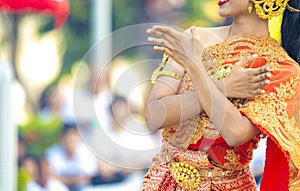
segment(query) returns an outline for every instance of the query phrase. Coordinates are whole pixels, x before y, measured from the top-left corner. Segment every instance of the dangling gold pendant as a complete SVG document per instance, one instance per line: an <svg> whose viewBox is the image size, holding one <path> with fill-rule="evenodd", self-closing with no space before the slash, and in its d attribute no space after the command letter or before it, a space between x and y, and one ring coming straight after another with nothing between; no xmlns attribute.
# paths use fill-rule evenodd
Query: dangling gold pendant
<svg viewBox="0 0 300 191"><path fill-rule="evenodd" d="M252 11L253 7L250 5L249 4L248 9L249 15Z"/></svg>

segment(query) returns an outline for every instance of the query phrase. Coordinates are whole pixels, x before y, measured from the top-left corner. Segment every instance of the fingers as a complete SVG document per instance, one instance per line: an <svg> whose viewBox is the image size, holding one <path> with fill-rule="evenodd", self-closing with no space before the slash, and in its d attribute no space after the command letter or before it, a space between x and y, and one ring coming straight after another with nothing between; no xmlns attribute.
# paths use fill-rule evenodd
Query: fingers
<svg viewBox="0 0 300 191"><path fill-rule="evenodd" d="M244 67L250 62L252 62L256 57L257 59L257 54L252 54L254 55L244 57L242 60L238 61L235 65L242 67Z"/></svg>
<svg viewBox="0 0 300 191"><path fill-rule="evenodd" d="M157 51L165 53L171 57L175 56L174 55L173 51L172 51L169 49L165 47L158 46L154 46L153 49Z"/></svg>
<svg viewBox="0 0 300 191"><path fill-rule="evenodd" d="M251 91L251 93L253 96L260 95L264 94L265 92L265 90L259 88L262 88L269 84L270 84L270 80L263 80L265 81L261 81L255 84L255 86L252 86L254 90Z"/></svg>
<svg viewBox="0 0 300 191"><path fill-rule="evenodd" d="M260 75L265 73L269 73L268 75L271 75L269 72L271 71L271 69L265 66L261 66L263 67L251 69L251 75L257 75L255 76Z"/></svg>
<svg viewBox="0 0 300 191"><path fill-rule="evenodd" d="M265 93L265 90L264 90L259 89L255 90L251 92L252 94L252 95L256 96L257 95L261 95Z"/></svg>
<svg viewBox="0 0 300 191"><path fill-rule="evenodd" d="M159 36L163 38L173 39L177 39L179 34L179 32L174 29L170 28L172 27L162 26L153 26L153 27L149 29L148 28L146 32L149 34L151 34Z"/></svg>
<svg viewBox="0 0 300 191"><path fill-rule="evenodd" d="M170 36L170 34L163 32L162 32L159 30L158 30L151 28L152 29L147 29L147 31L145 31L149 34L152 34L160 37L169 41L173 40L175 38L172 36Z"/></svg>
<svg viewBox="0 0 300 191"><path fill-rule="evenodd" d="M252 75L255 76L263 74L265 74L266 72L267 76L263 78L270 78L271 76L271 74L269 73L271 70L271 69L265 66L261 66L263 67L255 68L247 68L244 70L248 70L248 75ZM257 58L257 54L252 54L254 55L244 57L243 59L237 62L234 66L234 67L237 66L242 67L244 68L248 63L253 61Z"/></svg>
<svg viewBox="0 0 300 191"><path fill-rule="evenodd" d="M166 48L172 49L173 46L172 45L170 42L170 41L163 39L156 38L152 37L149 37L148 40L149 42L163 46L168 47Z"/></svg>
<svg viewBox="0 0 300 191"><path fill-rule="evenodd" d="M270 79L272 77L271 73L267 72L268 73L263 73L259 75L255 76L253 76L251 81L254 81L252 82L257 83L265 81L268 79Z"/></svg>
<svg viewBox="0 0 300 191"><path fill-rule="evenodd" d="M173 46L166 40L165 39L161 39L150 37L149 36L148 41L153 43L156 44L161 45L159 46L154 46L153 49L157 51L166 53L167 54L172 57L173 55L174 57L174 55L173 51L170 50L173 50Z"/></svg>
<svg viewBox="0 0 300 191"><path fill-rule="evenodd" d="M173 54L171 50L175 49L174 48L173 43L174 43L178 40L173 36L176 36L177 31L169 27L163 26L155 26L145 31L149 34L152 34L157 36L161 38L149 37L148 40L149 42L160 45L161 46L154 46L153 49L157 51L163 52L169 55L170 56L174 55Z"/></svg>
<svg viewBox="0 0 300 191"><path fill-rule="evenodd" d="M257 88L261 88L269 84L270 84L270 80L263 80L265 81L261 81L257 83Z"/></svg>

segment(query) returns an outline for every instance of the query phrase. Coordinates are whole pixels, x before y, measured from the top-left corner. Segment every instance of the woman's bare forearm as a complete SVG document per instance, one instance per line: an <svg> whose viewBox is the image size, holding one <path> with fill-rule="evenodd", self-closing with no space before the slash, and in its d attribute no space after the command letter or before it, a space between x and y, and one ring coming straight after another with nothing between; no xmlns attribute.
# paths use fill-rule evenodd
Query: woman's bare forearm
<svg viewBox="0 0 300 191"><path fill-rule="evenodd" d="M147 108L146 114L146 118L147 124L150 129L155 130L159 129L180 123L180 122L188 119L200 113L202 110L195 92L191 92L191 93L172 95L164 97L158 100L153 100Z"/></svg>
<svg viewBox="0 0 300 191"><path fill-rule="evenodd" d="M198 98L196 92L190 92L190 93L170 95L154 100L150 102L147 108L146 114L147 122L149 128L155 130L174 125L191 118L197 115L203 111ZM216 85L225 96L225 89L223 81L214 82Z"/></svg>
<svg viewBox="0 0 300 191"><path fill-rule="evenodd" d="M190 75L200 102L201 106L210 118L210 119L228 144L233 146L242 144L255 136L259 131L246 117L242 115L236 107L230 102L216 86L209 77L201 63L197 64L191 63L187 69Z"/></svg>
<svg viewBox="0 0 300 191"><path fill-rule="evenodd" d="M182 121L186 120L193 117L203 111L203 110L195 92L191 92L187 95L183 94L177 95L177 92L180 82L179 80L173 80L169 78L163 77L159 80L159 83L165 83L164 87L157 85L161 87L154 88L154 96L150 96L147 107L146 118L149 128L154 129L158 129L177 124ZM214 83L218 90L225 96L245 98L254 96L256 92L261 93L261 91L255 91L260 86L256 85L258 84L266 85L268 81L267 79L269 74L267 68L251 69L247 69L241 68L253 58L249 57L245 57L245 59L238 63L233 69L235 75L223 79L215 82ZM229 88L232 87L236 87L237 82L232 80L232 78L237 78L239 83L238 86L245 86L245 79L242 77L246 75L249 78L255 80L252 83L248 83L248 88Z"/></svg>

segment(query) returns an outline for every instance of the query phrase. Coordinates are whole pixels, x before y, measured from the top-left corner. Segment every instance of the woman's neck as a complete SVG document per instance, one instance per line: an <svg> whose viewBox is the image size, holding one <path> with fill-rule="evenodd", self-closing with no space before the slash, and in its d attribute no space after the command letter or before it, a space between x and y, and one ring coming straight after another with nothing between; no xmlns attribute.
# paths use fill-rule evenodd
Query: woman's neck
<svg viewBox="0 0 300 191"><path fill-rule="evenodd" d="M262 36L269 35L268 26L268 22L267 20L259 19L258 17L256 18L251 18L247 17L249 18L235 18L232 23L231 28L230 37L239 33L252 34L258 37Z"/></svg>

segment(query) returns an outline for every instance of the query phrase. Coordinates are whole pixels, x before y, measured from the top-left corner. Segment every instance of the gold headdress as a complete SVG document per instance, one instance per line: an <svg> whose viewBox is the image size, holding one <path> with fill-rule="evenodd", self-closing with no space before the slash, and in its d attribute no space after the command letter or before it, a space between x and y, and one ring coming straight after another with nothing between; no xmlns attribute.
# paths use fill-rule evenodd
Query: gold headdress
<svg viewBox="0 0 300 191"><path fill-rule="evenodd" d="M281 43L281 28L283 16L283 14L280 15L276 17L272 17L274 18L269 19L268 26L270 34L270 36L276 40L280 45Z"/></svg>
<svg viewBox="0 0 300 191"><path fill-rule="evenodd" d="M254 4L256 10L256 14L261 18L264 19L269 19L273 17L276 17L282 14L287 6L287 4L289 0L251 0Z"/></svg>
<svg viewBox="0 0 300 191"><path fill-rule="evenodd" d="M270 18L268 24L270 35L272 37L277 40L278 43L281 44L281 27L283 16L283 11L282 13L275 17ZM300 10L293 7L288 4L286 4L286 9L293 13L300 13Z"/></svg>

